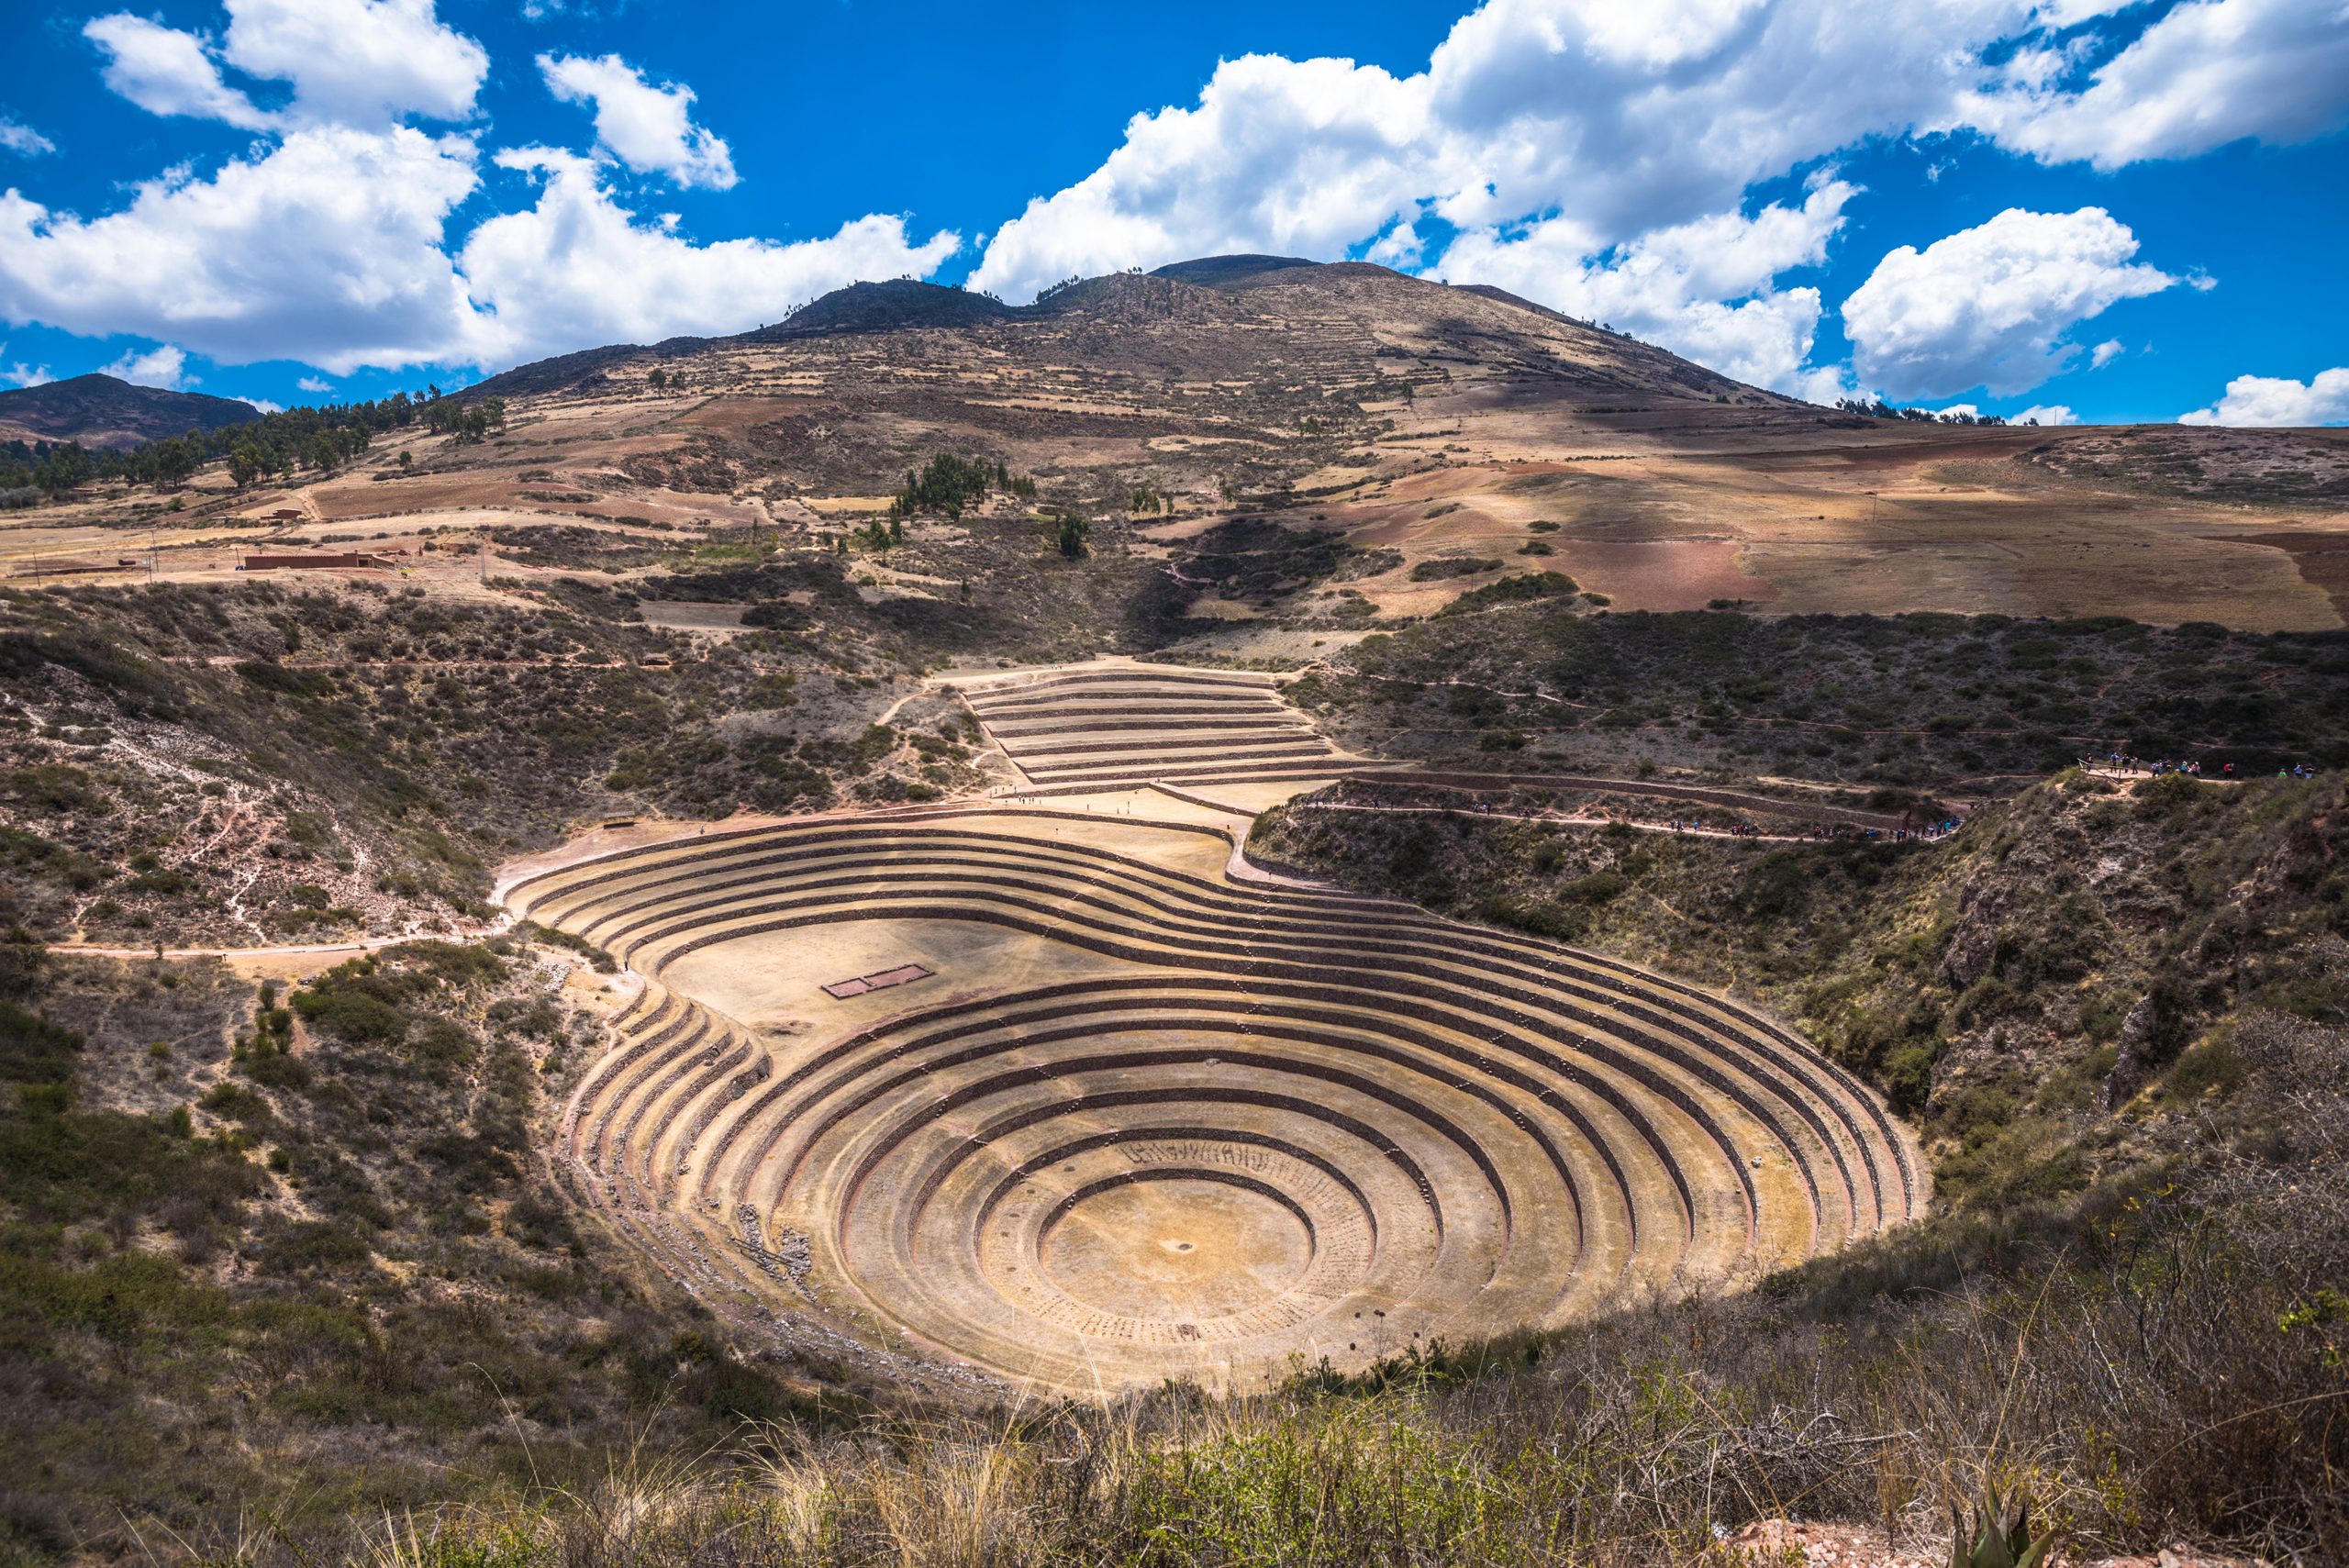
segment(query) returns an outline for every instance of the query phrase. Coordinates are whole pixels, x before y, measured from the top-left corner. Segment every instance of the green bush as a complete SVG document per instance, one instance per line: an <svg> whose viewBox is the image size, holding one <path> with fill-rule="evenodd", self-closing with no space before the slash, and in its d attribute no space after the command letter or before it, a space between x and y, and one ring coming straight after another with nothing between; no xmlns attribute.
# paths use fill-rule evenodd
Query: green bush
<svg viewBox="0 0 2349 1568"><path fill-rule="evenodd" d="M1431 582L1500 570L1504 563L1497 559L1464 557L1448 557L1424 560L1415 564L1408 573L1409 581Z"/></svg>
<svg viewBox="0 0 2349 1568"><path fill-rule="evenodd" d="M49 814L104 815L114 809L112 800L93 787L89 774L78 768L59 764L37 764L0 773L0 796L26 810Z"/></svg>
<svg viewBox="0 0 2349 1568"><path fill-rule="evenodd" d="M1630 887L1630 879L1613 871L1603 871L1588 874L1564 884L1558 889L1558 897L1567 902L1594 906L1607 903L1619 896Z"/></svg>
<svg viewBox="0 0 2349 1568"><path fill-rule="evenodd" d="M1914 1116L1922 1110L1930 1095L1937 1051L1931 1044L1908 1044L1894 1049L1886 1055L1880 1071L1887 1100L1903 1114Z"/></svg>
<svg viewBox="0 0 2349 1568"><path fill-rule="evenodd" d="M411 1023L406 1014L375 996L361 991L338 988L325 991L306 990L296 992L292 999L295 1008L311 1027L351 1044L396 1044L405 1039Z"/></svg>
<svg viewBox="0 0 2349 1568"><path fill-rule="evenodd" d="M1571 595L1580 591L1575 580L1562 573L1545 572L1510 577L1470 590L1437 612L1438 619L1502 606L1537 602Z"/></svg>
<svg viewBox="0 0 2349 1568"><path fill-rule="evenodd" d="M2215 1038L2198 1044L2184 1051L2171 1067L2165 1083L2169 1094L2188 1100L2215 1090L2221 1095L2232 1095L2242 1085L2249 1070L2229 1040L2223 1038Z"/></svg>

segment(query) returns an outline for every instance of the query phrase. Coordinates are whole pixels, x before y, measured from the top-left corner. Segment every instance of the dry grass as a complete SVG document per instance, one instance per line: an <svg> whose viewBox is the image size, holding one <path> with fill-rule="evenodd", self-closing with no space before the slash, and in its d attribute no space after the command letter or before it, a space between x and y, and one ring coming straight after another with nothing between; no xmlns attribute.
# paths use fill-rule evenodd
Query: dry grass
<svg viewBox="0 0 2349 1568"><path fill-rule="evenodd" d="M2184 1539L2308 1564L2336 1561L2349 1519L2334 1478L2349 1457L2349 1385L2340 1321L2306 1308L2349 1260L2349 1036L2280 1021L2249 1050L2272 1093L2231 1116L2230 1143L2167 1180L2105 1192L2075 1212L1898 1241L1779 1279L1758 1296L1657 1305L1567 1334L1418 1356L1350 1381L1306 1371L1275 1394L1220 1403L1175 1385L1108 1408L1047 1405L1003 1414L884 1418L825 1437L784 1425L747 1429L732 1450L681 1458L639 1450L586 1485L505 1493L444 1510L375 1521L339 1541L272 1542L250 1560L309 1562L338 1556L375 1568L789 1563L1017 1568L1045 1564L1657 1563L1710 1560L1725 1529L1775 1517L1875 1522L1909 1551L1937 1551L1953 1505L1975 1503L1987 1485L2028 1490L2081 1559ZM2309 1134L2277 1142L2282 1118L2311 1112Z"/></svg>

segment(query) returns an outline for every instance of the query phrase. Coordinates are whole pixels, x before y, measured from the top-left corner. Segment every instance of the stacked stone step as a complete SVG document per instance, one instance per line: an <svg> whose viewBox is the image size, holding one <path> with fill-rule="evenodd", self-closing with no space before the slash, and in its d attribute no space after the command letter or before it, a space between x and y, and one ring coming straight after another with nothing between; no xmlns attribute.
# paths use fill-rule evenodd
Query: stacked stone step
<svg viewBox="0 0 2349 1568"><path fill-rule="evenodd" d="M1778 1028L1714 995L1596 955L1437 918L1393 900L1235 884L1041 828L1063 814L970 808L883 822L829 821L744 830L631 851L535 878L514 891L517 910L597 942L654 979L686 954L845 921L967 920L1063 944L1092 961L1089 973L1013 989L948 992L779 1061L713 1028L674 996L648 1000L583 1088L577 1136L584 1157L638 1202L700 1224L748 1212L806 1243L813 1285L859 1321L888 1325L984 1365L1066 1388L1279 1366L1292 1354L1400 1349L1408 1335L1464 1337L1589 1313L1631 1288L1687 1287L1825 1250L1907 1219L1926 1195L1912 1144L1865 1087ZM1135 1296L1119 1258L1141 1216L1220 1212L1263 1257L1177 1309Z"/></svg>
<svg viewBox="0 0 2349 1568"><path fill-rule="evenodd" d="M1200 784L1330 777L1340 772L1341 755L1281 698L1271 678L1252 673L1108 665L1030 672L963 684L961 693L973 712L1029 783L1052 791L1080 786L1119 791L1158 781Z"/></svg>

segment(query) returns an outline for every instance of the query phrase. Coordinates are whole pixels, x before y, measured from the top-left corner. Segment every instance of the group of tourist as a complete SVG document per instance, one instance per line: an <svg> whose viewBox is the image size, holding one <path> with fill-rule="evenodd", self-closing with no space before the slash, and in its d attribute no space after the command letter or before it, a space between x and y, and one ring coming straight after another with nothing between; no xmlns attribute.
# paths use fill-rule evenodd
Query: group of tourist
<svg viewBox="0 0 2349 1568"><path fill-rule="evenodd" d="M1725 833L1731 836L1761 838L1765 836L1761 828L1751 823L1736 822L1725 825L1709 825L1691 819L1671 818L1668 825L1670 830L1675 832L1692 831Z"/></svg>
<svg viewBox="0 0 2349 1568"><path fill-rule="evenodd" d="M1943 839L1955 832L1962 825L1962 818L1953 817L1920 828L1900 828L1890 829L1868 828L1865 837L1874 840L1888 835L1891 841L1899 842L1921 840L1930 840Z"/></svg>
<svg viewBox="0 0 2349 1568"><path fill-rule="evenodd" d="M2110 769L2126 773L2141 773L2156 777L2174 773L2193 777L2202 776L2204 770L2199 760L2145 759L2116 751L2110 754L2107 760ZM2232 777L2235 771L2232 762L2221 764L2216 776Z"/></svg>
<svg viewBox="0 0 2349 1568"><path fill-rule="evenodd" d="M2110 770L2126 773L2141 773L2154 777L2175 774L2191 777L2206 777L2204 766L2199 759L2145 759L2114 751L2105 760ZM2317 777L2318 770L2311 764L2294 764L2277 771L2277 778L2308 779ZM2234 762L2221 763L2216 772L2206 775L2228 780L2238 776Z"/></svg>

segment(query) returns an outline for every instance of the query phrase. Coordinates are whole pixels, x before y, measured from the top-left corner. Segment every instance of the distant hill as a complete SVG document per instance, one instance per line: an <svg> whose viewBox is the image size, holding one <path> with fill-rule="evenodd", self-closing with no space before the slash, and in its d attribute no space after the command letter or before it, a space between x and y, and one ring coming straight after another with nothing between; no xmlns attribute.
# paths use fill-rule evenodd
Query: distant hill
<svg viewBox="0 0 2349 1568"><path fill-rule="evenodd" d="M710 339L679 336L649 347L634 343L600 346L529 362L451 395L459 400L470 400L490 395L515 397L596 384L607 368L642 356L676 357L688 355L710 345Z"/></svg>
<svg viewBox="0 0 2349 1568"><path fill-rule="evenodd" d="M118 450L186 433L191 428L211 430L258 419L262 410L241 400L137 385L101 373L0 393L0 441L80 441L85 448Z"/></svg>
<svg viewBox="0 0 2349 1568"><path fill-rule="evenodd" d="M995 322L1017 313L990 296L906 278L880 283L857 283L823 295L798 310L781 325L741 336L754 341L839 334L877 332L914 328L955 328Z"/></svg>
<svg viewBox="0 0 2349 1568"><path fill-rule="evenodd" d="M1609 406L1658 396L1678 403L1795 408L1794 400L1745 385L1659 349L1606 331L1493 287L1452 287L1374 264L1249 254L1195 259L1152 271L1071 281L1028 306L1009 306L985 294L907 279L852 284L820 296L778 324L723 339L677 339L648 349L618 344L533 362L493 377L462 395L510 396L594 391L648 358L684 359L749 344L805 345L898 333L930 334L917 357L981 354L1010 366L1065 365L1082 373L1248 378L1275 373L1319 390L1379 382L1406 361L1431 355L1433 364L1471 361L1539 379L1553 395Z"/></svg>
<svg viewBox="0 0 2349 1568"><path fill-rule="evenodd" d="M1158 267L1151 275L1210 287L1228 288L1241 286L1265 274L1291 269L1321 265L1307 259L1255 254L1237 254L1198 259Z"/></svg>
<svg viewBox="0 0 2349 1568"><path fill-rule="evenodd" d="M1567 324L1587 328L1591 324L1490 284L1470 284L1454 285L1463 292L1471 293L1505 304L1537 313Z"/></svg>

